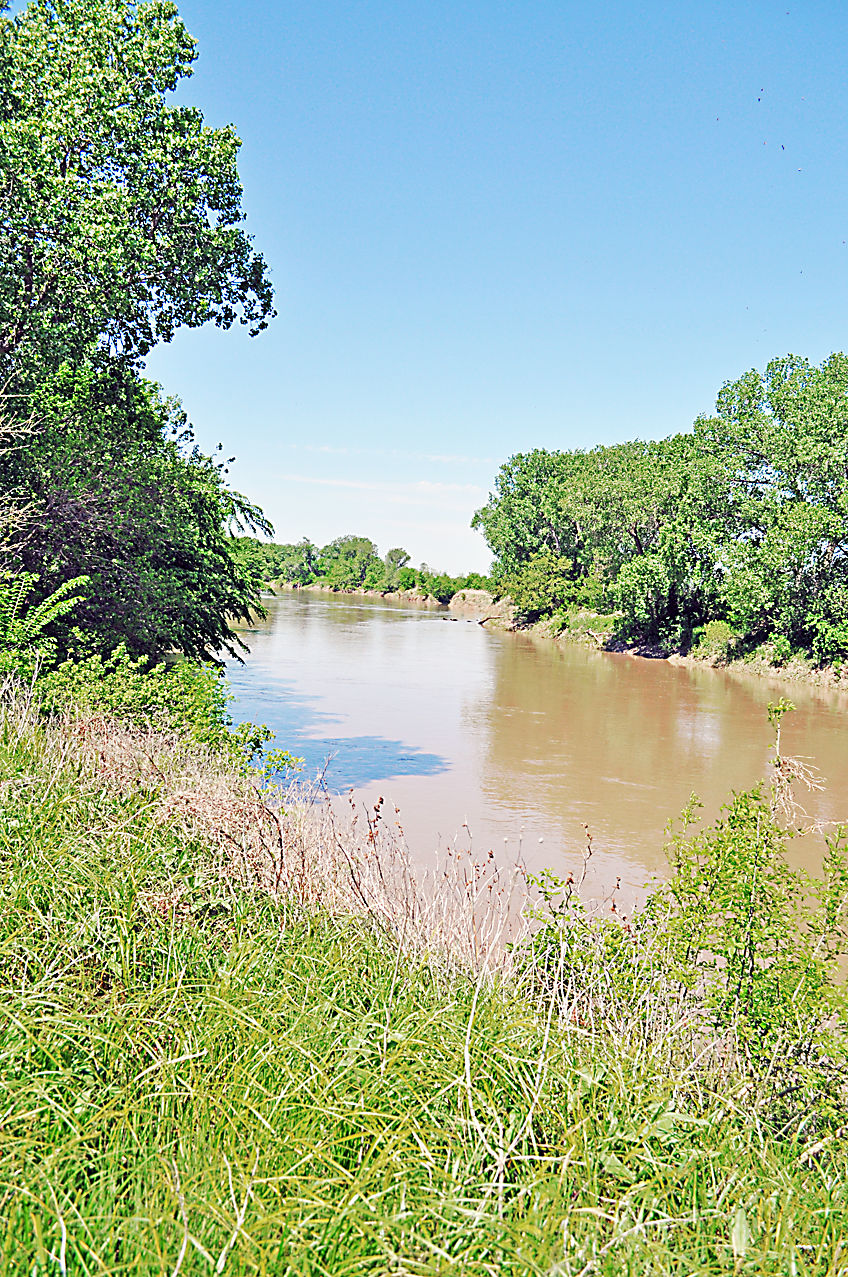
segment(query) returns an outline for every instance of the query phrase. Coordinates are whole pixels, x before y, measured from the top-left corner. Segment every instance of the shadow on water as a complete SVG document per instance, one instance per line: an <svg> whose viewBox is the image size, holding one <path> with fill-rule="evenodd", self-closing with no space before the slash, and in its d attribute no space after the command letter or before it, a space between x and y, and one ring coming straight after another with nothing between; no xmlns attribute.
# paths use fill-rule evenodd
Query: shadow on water
<svg viewBox="0 0 848 1277"><path fill-rule="evenodd" d="M704 803L703 817L712 822L732 791L747 788L768 773L771 736L766 710L787 688L730 672L651 661L513 634L492 633L474 623L446 624L444 614L405 610L375 602L292 594L269 601L267 620L250 629L248 664L229 668L236 697L233 716L270 724L280 746L306 758L305 777L314 777L330 756L328 782L335 791L353 787L366 804L382 795L400 808L409 844L425 851L473 828L476 847L508 861L516 847L534 873L546 866L561 874L580 871L589 827L598 879L605 891L618 878L637 891L650 875L666 873L666 826L682 812L694 790ZM828 788L803 800L814 820L843 823L848 815L848 697L793 686L788 693L799 708L785 721L784 748L821 770ZM818 863L798 839L794 853L818 873Z"/></svg>
<svg viewBox="0 0 848 1277"><path fill-rule="evenodd" d="M329 792L337 793L400 776L433 776L447 770L449 764L445 758L402 741L376 735L333 735L331 729L341 723L339 717L319 710L317 705L321 698L306 695L255 661L250 668L231 666L228 670L228 678L234 694L238 720L267 724L276 734L276 745L303 760L302 780L310 781L320 775Z"/></svg>

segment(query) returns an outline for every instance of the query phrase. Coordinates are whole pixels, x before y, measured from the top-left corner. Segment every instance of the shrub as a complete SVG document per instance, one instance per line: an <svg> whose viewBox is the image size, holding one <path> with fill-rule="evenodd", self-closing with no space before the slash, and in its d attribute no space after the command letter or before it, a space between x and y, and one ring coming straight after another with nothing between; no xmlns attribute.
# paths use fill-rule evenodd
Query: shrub
<svg viewBox="0 0 848 1277"><path fill-rule="evenodd" d="M48 596L37 603L26 604L39 580L38 574L23 572L0 577L0 674L13 671L27 677L32 677L42 662L55 660L55 643L48 631L53 622L71 611L80 600L80 592L88 583L88 577L81 576L66 581Z"/></svg>
<svg viewBox="0 0 848 1277"><path fill-rule="evenodd" d="M575 565L573 560L555 554L545 547L519 567L506 574L500 582L501 592L511 598L520 617L525 620L531 621L558 611L577 601L578 585L574 578Z"/></svg>
<svg viewBox="0 0 848 1277"><path fill-rule="evenodd" d="M722 661L728 660L735 650L738 642L738 635L725 620L711 620L697 630L693 636L695 640L695 651L699 655Z"/></svg>
<svg viewBox="0 0 848 1277"><path fill-rule="evenodd" d="M835 625L825 618L820 618L815 622L812 644L812 653L815 660L821 664L831 663L835 666L843 660L848 653L848 625L842 624Z"/></svg>
<svg viewBox="0 0 848 1277"><path fill-rule="evenodd" d="M792 653L792 647L788 638L784 635L777 635L772 641L772 663L777 666L783 666L791 659Z"/></svg>
<svg viewBox="0 0 848 1277"><path fill-rule="evenodd" d="M797 761L779 755L779 723L790 702L769 706L769 719L777 730L773 760L775 782L735 794L712 827L695 829L697 802L694 797L669 845L672 874L628 922L614 915L594 918L583 909L575 884L547 872L532 880L541 899L526 958L548 996L572 998L571 1018L587 1019L598 996L646 1017L666 1017L674 1004L675 1014L697 1026L697 1036L721 1057L737 1052L741 1064L767 1093L770 1113L779 1122L844 1122L845 1037L833 1027L844 1009L845 993L840 980L840 962L848 940L844 911L848 897L848 859L843 829L828 840L820 879L788 864L787 848L796 831L781 818L792 811L789 783L805 773Z"/></svg>
<svg viewBox="0 0 848 1277"><path fill-rule="evenodd" d="M45 675L42 682L48 705L57 710L69 702L87 712L103 713L132 723L170 731L184 732L193 740L209 744L220 743L226 734L230 719L226 709L228 694L222 672L215 667L182 660L151 665L148 656L133 658L122 643L111 655L104 657L97 653L76 661L66 661Z"/></svg>
<svg viewBox="0 0 848 1277"><path fill-rule="evenodd" d="M141 728L168 732L206 746L240 765L252 767L266 781L282 771L299 770L301 761L283 749L265 749L276 737L268 725L249 722L234 724L226 706L231 698L222 669L184 659L151 665L148 657L133 658L122 644L105 659L98 653L76 661L66 661L43 675L38 683L47 712L62 712L69 704L86 713L105 715Z"/></svg>

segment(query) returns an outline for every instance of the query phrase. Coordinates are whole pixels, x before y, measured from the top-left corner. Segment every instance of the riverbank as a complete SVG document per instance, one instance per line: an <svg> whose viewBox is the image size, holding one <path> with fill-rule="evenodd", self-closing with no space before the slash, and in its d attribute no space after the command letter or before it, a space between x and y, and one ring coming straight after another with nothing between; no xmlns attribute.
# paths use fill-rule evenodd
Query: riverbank
<svg viewBox="0 0 848 1277"><path fill-rule="evenodd" d="M614 616L585 611L570 614L565 628L559 619L547 618L525 625L516 623L514 607L509 599L496 599L488 590L470 589L459 591L446 603L413 590L386 593L373 590L341 591L317 584L302 586L275 584L274 590L298 591L338 597L364 597L410 606L446 611L452 615L503 631L529 634L558 643L577 643L597 650L615 652L643 659L664 660L673 665L720 669L736 674L771 680L777 686L803 685L838 691L848 691L848 665L817 665L796 656L776 665L761 653L737 659L711 651L670 653L658 646L641 643L630 643L613 638Z"/></svg>
<svg viewBox="0 0 848 1277"><path fill-rule="evenodd" d="M486 590L470 588L456 592L447 602L442 602L430 594L424 594L416 590L406 590L386 592L366 589L340 590L316 583L303 586L290 583L274 583L273 591L301 592L334 597L369 598L386 602L443 611L496 628L507 630L514 629L513 607L508 600L495 600L492 594Z"/></svg>
<svg viewBox="0 0 848 1277"><path fill-rule="evenodd" d="M343 590L317 583L303 585L287 582L273 582L270 587L275 591L313 594L341 598L349 597L353 598L360 597L399 603L410 606L415 606L433 609L441 609L447 606L431 595L415 590L406 590L387 592L365 589Z"/></svg>
<svg viewBox="0 0 848 1277"><path fill-rule="evenodd" d="M379 811L361 815L358 837L291 800L269 810L255 778L181 737L125 727L101 715L42 715L30 695L6 685L0 699L0 773L5 778L0 837L3 1136L0 1165L4 1207L0 1238L9 1271L277 1274L286 1277L369 1272L535 1275L637 1272L837 1271L848 1205L848 1161L839 1093L822 1099L831 1075L804 1035L807 1065L785 1048L763 1075L751 1071L752 1043L736 1049L743 1021L722 1025L666 962L663 933L586 919L571 906L566 932L543 906L530 947L479 946L479 910L498 890L469 897L467 864L428 902L392 864ZM798 1009L806 1005L796 980L789 990Z"/></svg>
<svg viewBox="0 0 848 1277"><path fill-rule="evenodd" d="M673 665L721 670L733 674L770 680L777 686L802 685L843 692L848 691L848 665L817 665L796 655L780 664L775 664L764 655L755 653L740 659L713 651L669 652L660 646L641 643L630 643L610 637L615 618L602 614L581 612L570 616L568 625L562 629L559 623L548 618L526 626L505 626L517 632L528 633L559 644L576 643L596 650L614 652L636 658L665 661Z"/></svg>

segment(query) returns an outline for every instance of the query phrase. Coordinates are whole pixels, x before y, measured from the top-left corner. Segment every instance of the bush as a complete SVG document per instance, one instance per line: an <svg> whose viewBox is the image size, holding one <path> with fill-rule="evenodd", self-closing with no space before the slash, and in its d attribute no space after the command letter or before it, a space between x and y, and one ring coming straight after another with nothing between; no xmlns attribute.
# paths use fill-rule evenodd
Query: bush
<svg viewBox="0 0 848 1277"><path fill-rule="evenodd" d="M224 742L231 719L226 709L228 694L223 674L218 668L183 660L152 665L146 656L133 658L122 643L111 655L104 657L98 653L76 661L66 661L44 675L42 685L48 705L56 710L70 703L87 712L105 714L141 726L185 733L191 740L214 745Z"/></svg>
<svg viewBox="0 0 848 1277"><path fill-rule="evenodd" d="M693 636L695 643L694 649L697 655L715 659L719 661L725 661L729 659L735 650L738 642L738 635L725 620L711 620L705 625L696 630Z"/></svg>
<svg viewBox="0 0 848 1277"><path fill-rule="evenodd" d="M815 660L820 664L834 664L841 662L848 654L848 624L834 624L826 618L820 618L815 621L812 643L812 653Z"/></svg>
<svg viewBox="0 0 848 1277"><path fill-rule="evenodd" d="M772 641L772 663L777 666L783 666L791 659L792 653L792 647L788 638L784 635L777 635Z"/></svg>
<svg viewBox="0 0 848 1277"><path fill-rule="evenodd" d="M823 1050L823 1023L833 1014L836 991L836 953L845 937L841 909L848 881L843 837L829 841L823 880L816 880L787 863L786 848L794 833L777 822L773 798L761 786L735 795L713 827L691 835L686 828L671 842L672 878L652 899L652 916L670 938L673 961L693 997L703 1003L718 1028L733 1028L752 1062L774 1072L792 1058L807 1065Z"/></svg>
<svg viewBox="0 0 848 1277"><path fill-rule="evenodd" d="M678 1015L694 1024L703 1043L710 1041L720 1057L738 1050L740 1064L766 1093L770 1115L783 1124L844 1122L846 1043L837 1025L846 1005L840 966L848 940L844 910L848 896L848 860L844 829L827 840L821 879L789 865L786 850L796 831L780 817L794 815L790 781L804 774L796 761L779 755L779 723L790 702L769 706L769 719L777 730L773 760L775 780L769 791L764 784L734 795L712 827L695 829L696 799L691 802L668 848L672 873L629 922L616 917L593 918L584 911L572 880L546 873L533 880L542 901L527 957L547 995L562 998L564 984L587 993L577 995L576 1016L587 1015L600 983L622 1006L666 1016L673 1001Z"/></svg>
<svg viewBox="0 0 848 1277"><path fill-rule="evenodd" d="M519 567L504 575L500 582L500 590L512 600L521 619L530 621L552 614L578 602L579 584L574 577L575 565L573 560L559 556L545 548Z"/></svg>
<svg viewBox="0 0 848 1277"><path fill-rule="evenodd" d="M81 592L88 583L88 578L83 576L70 579L38 603L27 602L39 580L38 574L23 572L0 577L0 674L14 672L26 678L32 678L41 665L55 660L56 644L49 630L53 622L70 612L80 600Z"/></svg>

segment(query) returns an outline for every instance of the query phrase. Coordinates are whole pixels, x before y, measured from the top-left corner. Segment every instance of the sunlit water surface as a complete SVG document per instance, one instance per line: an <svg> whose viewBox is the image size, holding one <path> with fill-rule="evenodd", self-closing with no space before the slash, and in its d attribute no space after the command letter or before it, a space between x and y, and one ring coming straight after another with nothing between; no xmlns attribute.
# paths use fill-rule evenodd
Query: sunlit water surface
<svg viewBox="0 0 848 1277"><path fill-rule="evenodd" d="M356 800L373 804L380 795L397 807L410 847L423 855L436 845L471 839L475 852L513 861L519 853L531 871L548 866L560 874L581 871L587 825L592 837L591 884L606 890L619 878L628 895L665 870L664 829L696 792L711 820L732 790L749 786L768 771L770 735L766 720L766 703L788 693L798 708L784 726L784 752L805 756L828 781L824 792L803 796L807 812L823 821L848 820L848 697L705 668L691 668L487 630L473 621L449 619L447 612L407 608L365 599L295 592L268 600L268 618L243 634L252 649L243 667L231 662L228 672L236 696L234 717L267 723L277 732L277 744L304 759L306 776L323 773L330 791L355 790ZM798 840L794 857L816 859L812 840Z"/></svg>

